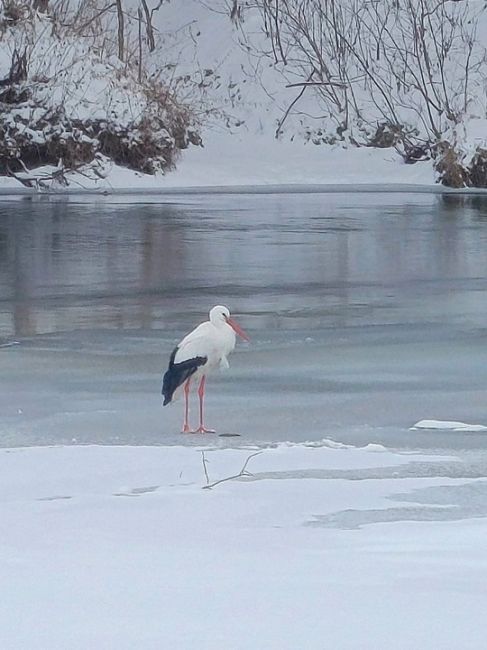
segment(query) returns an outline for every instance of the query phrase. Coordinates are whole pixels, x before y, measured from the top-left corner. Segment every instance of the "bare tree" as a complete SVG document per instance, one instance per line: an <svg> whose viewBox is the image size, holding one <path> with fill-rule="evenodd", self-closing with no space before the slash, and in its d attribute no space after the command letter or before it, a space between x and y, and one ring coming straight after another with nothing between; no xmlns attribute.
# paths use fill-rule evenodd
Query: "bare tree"
<svg viewBox="0 0 487 650"><path fill-rule="evenodd" d="M476 34L478 19L486 7L470 3L439 0L257 0L254 6L261 12L263 30L271 42L271 55L285 77L288 87L300 87L298 95L293 97L276 130L276 136L281 135L283 125L291 112L299 110L299 104L305 94L311 93L325 118L334 125L338 137L351 127L362 132L365 142L385 124L393 128L398 138L410 148L419 144L427 145L439 141L446 132L460 122L485 82L486 48Z"/></svg>

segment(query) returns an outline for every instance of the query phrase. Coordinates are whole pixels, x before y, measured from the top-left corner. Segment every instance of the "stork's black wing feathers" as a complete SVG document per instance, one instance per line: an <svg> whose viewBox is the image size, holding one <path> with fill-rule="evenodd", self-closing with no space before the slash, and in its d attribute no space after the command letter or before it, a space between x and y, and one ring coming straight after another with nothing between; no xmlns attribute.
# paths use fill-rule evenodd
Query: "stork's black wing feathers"
<svg viewBox="0 0 487 650"><path fill-rule="evenodd" d="M176 347L171 354L168 369L163 377L162 392L164 399L163 406L171 402L173 395L177 388L196 372L198 368L206 363L208 359L206 356L199 356L177 363L174 362L178 347Z"/></svg>

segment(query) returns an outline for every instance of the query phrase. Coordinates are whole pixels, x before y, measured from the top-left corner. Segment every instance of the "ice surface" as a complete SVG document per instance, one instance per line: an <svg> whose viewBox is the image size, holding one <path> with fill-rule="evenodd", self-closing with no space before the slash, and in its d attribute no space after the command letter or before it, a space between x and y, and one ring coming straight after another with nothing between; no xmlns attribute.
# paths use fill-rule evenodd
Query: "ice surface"
<svg viewBox="0 0 487 650"><path fill-rule="evenodd" d="M485 392L487 386L485 240L485 200L427 195L376 194L196 195L136 197L5 201L0 203L0 342L19 344L1 348L0 439L3 445L95 443L104 444L180 444L181 403L161 409L161 377L174 344L203 318L212 304L226 303L251 333L251 345L238 344L228 372L214 375L207 386L207 422L224 434L241 434L234 438L217 438L215 444L239 444L330 439L343 444L379 444L386 447L486 449L483 432L449 432L447 436L409 427L429 413L442 420L481 423L485 420Z"/></svg>
<svg viewBox="0 0 487 650"><path fill-rule="evenodd" d="M175 343L217 303L228 304L251 334L252 344L238 344L227 372L210 377L207 394L208 424L235 438L205 438L205 443L221 445L330 440L345 444L408 448L485 450L486 439L482 432L437 434L409 428L428 413L442 420L481 423L485 420L485 392L487 388L485 235L485 199L392 194L191 195L80 199L23 199L0 202L0 331L2 372L0 376L0 444L8 446L48 444L180 444L181 403L161 408L161 377ZM192 438L186 444L200 444Z"/></svg>
<svg viewBox="0 0 487 650"><path fill-rule="evenodd" d="M43 198L0 203L0 341L0 437L0 648L49 650L198 648L360 650L428 648L484 650L486 566L486 438L483 432L408 430L424 414L434 413L457 422L485 421L486 353L485 201L430 196L372 195L190 196L164 203L157 197L57 201ZM208 422L240 437L180 436L181 404L161 409L160 379L173 344L217 302L228 303L252 336L252 345L239 345L226 372L208 383ZM203 451L210 483L239 474L248 456L259 451L246 468L251 474L206 490Z"/></svg>

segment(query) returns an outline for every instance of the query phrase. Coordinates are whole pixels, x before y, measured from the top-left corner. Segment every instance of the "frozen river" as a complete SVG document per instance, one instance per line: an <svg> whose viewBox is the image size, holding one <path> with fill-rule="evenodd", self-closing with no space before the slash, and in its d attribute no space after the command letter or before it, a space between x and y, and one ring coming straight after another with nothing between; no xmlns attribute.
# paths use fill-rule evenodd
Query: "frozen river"
<svg viewBox="0 0 487 650"><path fill-rule="evenodd" d="M0 596L0 646L1 650L115 648L121 650L166 648L321 649L324 642L335 650L485 648L485 584L487 580L487 433L410 429L419 419L454 420L487 426L487 198L417 194L268 194L197 195L156 197L23 198L0 201L0 442ZM182 403L162 408L161 377L173 345L217 303L227 303L251 337L251 344L238 344L229 370L208 382L207 423L237 437L180 435Z"/></svg>
<svg viewBox="0 0 487 650"><path fill-rule="evenodd" d="M143 444L180 444L181 402L162 409L159 384L170 352L179 338L206 316L209 306L226 303L252 337L251 345L241 344L230 360L231 368L208 383L207 420L222 433L239 433L239 438L187 436L184 442L220 444L331 439L356 445L378 443L397 449L462 449L473 455L468 463L472 475L482 475L487 434L409 430L416 421L427 418L487 424L487 197L416 194L339 194L211 195L67 198L27 197L0 200L0 446L16 446L60 443Z"/></svg>

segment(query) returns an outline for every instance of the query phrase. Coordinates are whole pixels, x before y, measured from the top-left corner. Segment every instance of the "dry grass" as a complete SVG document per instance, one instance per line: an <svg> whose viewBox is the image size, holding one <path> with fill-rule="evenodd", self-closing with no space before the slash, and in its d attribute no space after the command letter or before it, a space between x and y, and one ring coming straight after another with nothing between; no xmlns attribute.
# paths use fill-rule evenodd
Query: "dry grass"
<svg viewBox="0 0 487 650"><path fill-rule="evenodd" d="M452 145L446 141L442 141L436 145L434 149L435 163L435 168L439 175L439 181L445 186L455 188L460 188L468 186L468 173L461 161L461 157Z"/></svg>
<svg viewBox="0 0 487 650"><path fill-rule="evenodd" d="M436 152L435 168L439 175L439 180L444 186L455 188L469 187L474 188L487 188L487 149L478 147L469 164L465 164L463 157L450 143L443 141L436 147L435 154Z"/></svg>
<svg viewBox="0 0 487 650"><path fill-rule="evenodd" d="M469 166L469 183L471 187L482 188L487 188L487 149L483 148L478 148Z"/></svg>

